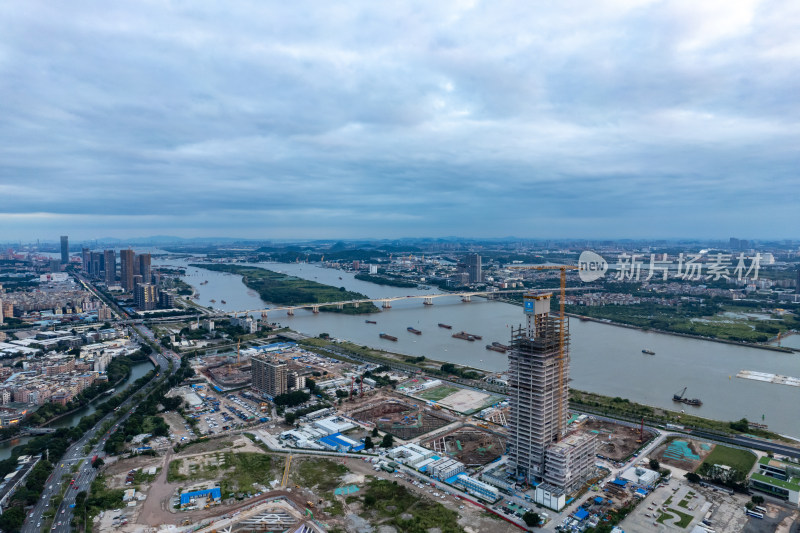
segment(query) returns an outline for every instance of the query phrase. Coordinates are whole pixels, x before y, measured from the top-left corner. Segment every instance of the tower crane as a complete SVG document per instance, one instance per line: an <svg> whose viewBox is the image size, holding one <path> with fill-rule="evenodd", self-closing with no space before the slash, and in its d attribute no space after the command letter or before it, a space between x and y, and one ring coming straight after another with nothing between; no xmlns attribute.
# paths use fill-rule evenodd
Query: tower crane
<svg viewBox="0 0 800 533"><path fill-rule="evenodd" d="M566 318L565 313L566 275L567 270L579 270L579 266L567 265L536 265L534 266L512 266L507 268L514 270L560 270L560 289L559 308L560 314L559 323L559 355L557 360L558 367L559 391L563 391L564 377L565 335ZM565 430L563 416L563 402L558 400L558 430L559 440L563 435Z"/></svg>

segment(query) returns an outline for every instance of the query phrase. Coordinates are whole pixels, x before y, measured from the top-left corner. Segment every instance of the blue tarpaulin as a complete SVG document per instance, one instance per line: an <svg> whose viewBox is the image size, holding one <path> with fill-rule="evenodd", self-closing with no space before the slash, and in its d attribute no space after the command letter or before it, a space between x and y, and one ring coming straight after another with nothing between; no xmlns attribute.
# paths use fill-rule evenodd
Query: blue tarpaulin
<svg viewBox="0 0 800 533"><path fill-rule="evenodd" d="M603 504L605 500L601 497L597 497L594 499L594 503L597 504Z"/></svg>
<svg viewBox="0 0 800 533"><path fill-rule="evenodd" d="M624 487L628 484L628 481L623 479L616 479L611 482L611 483L619 486Z"/></svg>
<svg viewBox="0 0 800 533"><path fill-rule="evenodd" d="M218 487L212 489L182 493L180 499L181 505L186 505L190 503L193 498L204 497L208 496L215 500L221 499L221 489Z"/></svg>
<svg viewBox="0 0 800 533"><path fill-rule="evenodd" d="M588 511L584 510L585 509L581 509L574 514L575 518L582 521L582 520L586 519L589 515Z"/></svg>

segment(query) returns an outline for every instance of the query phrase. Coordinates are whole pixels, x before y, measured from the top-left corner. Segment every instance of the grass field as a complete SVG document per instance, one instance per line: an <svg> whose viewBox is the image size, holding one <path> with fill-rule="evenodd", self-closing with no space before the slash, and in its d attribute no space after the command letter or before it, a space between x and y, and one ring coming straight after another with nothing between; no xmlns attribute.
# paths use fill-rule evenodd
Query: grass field
<svg viewBox="0 0 800 533"><path fill-rule="evenodd" d="M453 386L444 385L440 385L431 389L426 390L416 395L427 400L433 401L437 401L441 400L450 395L460 390L460 388Z"/></svg>
<svg viewBox="0 0 800 533"><path fill-rule="evenodd" d="M664 523L668 520L672 520L674 518L672 515L679 517L679 521L675 523L678 527L685 528L690 524L694 517L693 516L676 510L672 508L668 508L666 512L661 512L661 513L657 520L658 523Z"/></svg>
<svg viewBox="0 0 800 533"><path fill-rule="evenodd" d="M363 500L365 516L372 525L387 525L392 526L399 531L416 533L430 531L435 528L442 533L463 533L463 529L458 524L458 514L437 502L433 502L418 497L396 482L381 479L370 481L363 495Z"/></svg>
<svg viewBox="0 0 800 533"><path fill-rule="evenodd" d="M293 482L301 486L311 488L316 487L319 493L327 492L332 490L340 484L340 477L350 471L343 465L327 459L303 459L295 471L294 468L290 476Z"/></svg>
<svg viewBox="0 0 800 533"><path fill-rule="evenodd" d="M742 473L747 474L756 462L756 456L749 451L732 448L722 445L717 445L705 459L703 463L710 466L716 464L726 465L737 470Z"/></svg>

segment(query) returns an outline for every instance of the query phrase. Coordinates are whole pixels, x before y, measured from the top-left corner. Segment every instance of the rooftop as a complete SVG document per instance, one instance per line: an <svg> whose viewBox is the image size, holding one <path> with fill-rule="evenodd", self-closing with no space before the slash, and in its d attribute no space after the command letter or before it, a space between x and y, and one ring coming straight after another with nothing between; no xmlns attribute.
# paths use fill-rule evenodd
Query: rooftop
<svg viewBox="0 0 800 533"><path fill-rule="evenodd" d="M756 481L793 491L800 492L800 478L790 478L788 481L784 481L758 473L751 474L751 479Z"/></svg>

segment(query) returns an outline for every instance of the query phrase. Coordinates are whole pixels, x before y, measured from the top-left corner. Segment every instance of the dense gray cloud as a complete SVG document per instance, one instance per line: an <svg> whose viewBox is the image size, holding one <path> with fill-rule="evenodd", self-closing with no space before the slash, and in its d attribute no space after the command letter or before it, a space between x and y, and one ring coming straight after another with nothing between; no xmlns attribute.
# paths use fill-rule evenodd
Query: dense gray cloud
<svg viewBox="0 0 800 533"><path fill-rule="evenodd" d="M160 234L290 238L299 237L494 236L657 237L690 236L795 237L800 209L800 3L790 1L609 0L588 2L442 1L432 2L123 2L8 2L0 5L0 235L11 238L37 238L68 232L79 238Z"/></svg>

